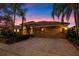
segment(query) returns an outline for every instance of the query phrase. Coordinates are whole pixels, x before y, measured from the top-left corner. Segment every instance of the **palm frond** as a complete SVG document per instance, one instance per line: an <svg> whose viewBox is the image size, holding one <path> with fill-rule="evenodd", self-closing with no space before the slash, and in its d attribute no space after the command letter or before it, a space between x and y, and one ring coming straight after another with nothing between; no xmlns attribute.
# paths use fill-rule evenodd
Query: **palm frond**
<svg viewBox="0 0 79 59"><path fill-rule="evenodd" d="M66 13L65 11L67 21L69 21L70 16L72 12L72 8L68 7L67 6Z"/></svg>
<svg viewBox="0 0 79 59"><path fill-rule="evenodd" d="M63 13L64 13L65 8L66 8L65 4L54 4L53 7L52 15L53 19L55 15L59 18L59 16Z"/></svg>

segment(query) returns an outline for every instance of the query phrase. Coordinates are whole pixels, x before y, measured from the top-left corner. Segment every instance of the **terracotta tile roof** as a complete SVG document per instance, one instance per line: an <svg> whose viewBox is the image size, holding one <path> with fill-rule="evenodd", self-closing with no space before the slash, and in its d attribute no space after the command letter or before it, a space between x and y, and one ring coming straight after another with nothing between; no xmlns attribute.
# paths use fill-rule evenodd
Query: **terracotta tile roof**
<svg viewBox="0 0 79 59"><path fill-rule="evenodd" d="M31 21L33 22L29 22L25 23L28 25L35 26L66 26L70 24L68 23L66 23L66 22L62 24L61 22L57 22L45 21L35 22Z"/></svg>

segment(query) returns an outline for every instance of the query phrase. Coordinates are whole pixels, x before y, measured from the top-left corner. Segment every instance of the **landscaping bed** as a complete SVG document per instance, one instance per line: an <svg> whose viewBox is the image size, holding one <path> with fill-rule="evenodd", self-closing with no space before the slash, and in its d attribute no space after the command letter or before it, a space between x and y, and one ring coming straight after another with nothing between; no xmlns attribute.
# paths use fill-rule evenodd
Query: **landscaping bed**
<svg viewBox="0 0 79 59"><path fill-rule="evenodd" d="M1 32L5 39L8 39L4 41L6 42L3 42L7 44L12 44L20 41L25 40L30 38L30 35L23 35L19 33L12 32L12 31L8 29L7 30L3 29L5 30L1 30L3 31Z"/></svg>
<svg viewBox="0 0 79 59"><path fill-rule="evenodd" d="M66 36L69 41L78 48L79 48L79 36L77 35L75 30L73 29L75 28L70 28L69 30L68 28L67 35Z"/></svg>

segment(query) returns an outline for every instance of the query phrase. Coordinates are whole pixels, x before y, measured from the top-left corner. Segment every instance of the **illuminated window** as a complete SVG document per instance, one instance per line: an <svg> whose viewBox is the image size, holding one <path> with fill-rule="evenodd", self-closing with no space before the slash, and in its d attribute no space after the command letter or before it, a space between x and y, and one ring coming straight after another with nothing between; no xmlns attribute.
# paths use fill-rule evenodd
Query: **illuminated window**
<svg viewBox="0 0 79 59"><path fill-rule="evenodd" d="M29 27L31 28L30 33L31 34L33 34L33 27Z"/></svg>
<svg viewBox="0 0 79 59"><path fill-rule="evenodd" d="M41 31L44 31L44 28L41 28Z"/></svg>
<svg viewBox="0 0 79 59"><path fill-rule="evenodd" d="M19 32L19 29L17 29L17 32Z"/></svg>
<svg viewBox="0 0 79 59"><path fill-rule="evenodd" d="M26 29L26 26L23 26L23 29Z"/></svg>
<svg viewBox="0 0 79 59"><path fill-rule="evenodd" d="M16 29L14 29L14 32L16 32Z"/></svg>
<svg viewBox="0 0 79 59"><path fill-rule="evenodd" d="M62 32L62 28L60 28L60 32Z"/></svg>
<svg viewBox="0 0 79 59"><path fill-rule="evenodd" d="M33 34L33 29L31 29L30 34Z"/></svg>

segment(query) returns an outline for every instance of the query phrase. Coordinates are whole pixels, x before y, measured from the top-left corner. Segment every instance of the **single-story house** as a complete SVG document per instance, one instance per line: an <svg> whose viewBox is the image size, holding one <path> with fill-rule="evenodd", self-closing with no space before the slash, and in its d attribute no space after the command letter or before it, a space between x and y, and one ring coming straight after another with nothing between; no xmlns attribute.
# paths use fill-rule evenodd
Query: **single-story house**
<svg viewBox="0 0 79 59"><path fill-rule="evenodd" d="M45 21L35 22L31 21L33 22L28 22L26 23L28 27L29 25L31 28L31 35L32 33L35 37L39 37L50 38L65 38L67 27L69 24L70 23L63 22L65 23L57 22Z"/></svg>

